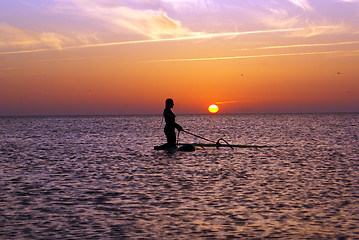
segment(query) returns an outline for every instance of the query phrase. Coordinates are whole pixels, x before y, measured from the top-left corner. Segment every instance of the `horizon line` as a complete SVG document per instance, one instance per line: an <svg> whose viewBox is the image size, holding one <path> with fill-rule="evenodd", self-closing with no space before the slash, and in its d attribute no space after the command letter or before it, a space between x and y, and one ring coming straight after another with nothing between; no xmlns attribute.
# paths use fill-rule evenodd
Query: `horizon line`
<svg viewBox="0 0 359 240"><path fill-rule="evenodd" d="M163 113L121 113L119 114L30 114L8 115L0 115L0 118L8 118L35 117L33 118L40 117L38 118L45 117L107 117L130 116L161 116ZM359 111L292 111L294 112L285 111L281 112L281 111L276 112L266 111L261 112L243 112L223 113L219 112L215 114L207 112L205 113L178 113L175 115L207 115L211 116L220 115L237 115L244 114L242 115L249 114L359 114Z"/></svg>

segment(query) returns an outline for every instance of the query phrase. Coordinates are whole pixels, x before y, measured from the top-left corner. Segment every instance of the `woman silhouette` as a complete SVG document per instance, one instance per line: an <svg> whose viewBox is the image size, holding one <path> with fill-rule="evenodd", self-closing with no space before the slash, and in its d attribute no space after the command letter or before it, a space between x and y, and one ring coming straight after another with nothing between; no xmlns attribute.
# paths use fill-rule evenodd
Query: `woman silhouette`
<svg viewBox="0 0 359 240"><path fill-rule="evenodd" d="M165 121L166 124L164 130L167 140L167 146L170 147L175 147L176 145L176 138L175 127L178 131L182 131L183 129L180 125L175 122L175 115L172 111L171 109L173 108L174 104L174 103L173 99L169 98L165 100L165 108L163 114Z"/></svg>
<svg viewBox="0 0 359 240"><path fill-rule="evenodd" d="M175 122L175 114L171 111L172 107L173 109L174 103L173 99L169 98L165 100L165 108L163 112L163 116L165 120L166 125L165 123L164 132L165 134L167 139L167 143L160 146L156 146L155 149L160 150L176 147L176 136L175 129L179 130L177 131L182 131L183 129L180 125Z"/></svg>

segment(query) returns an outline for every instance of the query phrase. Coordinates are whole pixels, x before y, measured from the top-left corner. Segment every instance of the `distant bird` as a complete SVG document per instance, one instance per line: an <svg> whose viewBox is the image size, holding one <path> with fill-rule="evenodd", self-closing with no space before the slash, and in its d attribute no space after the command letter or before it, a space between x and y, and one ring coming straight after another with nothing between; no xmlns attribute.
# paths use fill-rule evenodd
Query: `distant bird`
<svg viewBox="0 0 359 240"><path fill-rule="evenodd" d="M341 75L343 73L341 72L337 72L338 75Z"/></svg>

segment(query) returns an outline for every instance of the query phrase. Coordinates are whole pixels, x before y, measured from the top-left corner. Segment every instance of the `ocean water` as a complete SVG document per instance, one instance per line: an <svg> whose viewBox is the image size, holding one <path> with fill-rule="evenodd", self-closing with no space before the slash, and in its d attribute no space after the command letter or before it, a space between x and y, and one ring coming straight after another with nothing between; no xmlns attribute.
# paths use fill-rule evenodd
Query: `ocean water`
<svg viewBox="0 0 359 240"><path fill-rule="evenodd" d="M178 115L177 120L186 130L213 140L223 138L233 144L272 145L272 148L205 149L192 152L169 152L152 150L154 146L165 142L160 116L33 117L0 117L0 239L266 239L359 239L359 114L254 114L250 115ZM181 132L178 140L183 143L205 141Z"/></svg>

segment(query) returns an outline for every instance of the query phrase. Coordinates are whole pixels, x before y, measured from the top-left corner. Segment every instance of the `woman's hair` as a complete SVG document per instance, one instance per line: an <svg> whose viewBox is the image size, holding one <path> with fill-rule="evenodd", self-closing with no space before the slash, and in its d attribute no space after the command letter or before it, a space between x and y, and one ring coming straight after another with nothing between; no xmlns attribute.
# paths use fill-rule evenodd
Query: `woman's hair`
<svg viewBox="0 0 359 240"><path fill-rule="evenodd" d="M169 98L167 99L166 99L165 103L166 107L170 105L171 103L172 105L174 101L172 100L174 99Z"/></svg>

